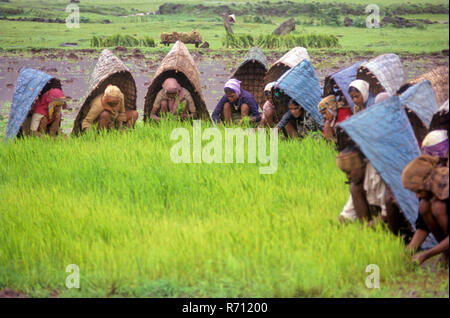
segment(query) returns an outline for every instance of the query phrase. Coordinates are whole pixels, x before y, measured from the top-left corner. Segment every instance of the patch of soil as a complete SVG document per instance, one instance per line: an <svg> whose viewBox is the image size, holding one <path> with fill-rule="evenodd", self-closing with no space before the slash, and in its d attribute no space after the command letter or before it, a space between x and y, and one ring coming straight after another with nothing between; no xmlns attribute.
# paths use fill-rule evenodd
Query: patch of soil
<svg viewBox="0 0 450 318"><path fill-rule="evenodd" d="M0 290L0 298L29 298L29 296L12 290L10 289L6 289L4 290Z"/></svg>
<svg viewBox="0 0 450 318"><path fill-rule="evenodd" d="M0 55L0 65L4 66L0 69L0 87L7 87L0 96L0 115L5 116L9 115L12 97L19 70L23 67L28 67L45 70L62 81L65 94L73 98L69 105L72 110L64 113L64 133L70 133L77 112L84 100L88 89L89 78L100 53L93 49L74 50L69 53L62 50L43 49L35 51L32 57L24 58L17 54L6 54ZM202 85L202 92L209 110L213 110L222 95L224 83L228 80L235 68L239 65L247 51L243 50L235 53L219 53L211 55L201 54L201 50L191 52L196 63ZM142 111L144 104L144 99L151 81L165 54L163 53L154 54L150 57L143 54L139 51L130 51L123 59L124 63L129 67L134 77L137 87L137 105L138 111ZM311 56L311 61L315 68L316 74L322 84L326 76L337 70L351 65L361 60L376 57L376 53L363 56L359 54L344 54L332 52L324 52L324 54L316 54ZM411 55L400 55L403 64L405 73L405 80L409 80L431 70L440 65L449 65L448 57L443 54ZM271 65L282 56L282 52L267 53L267 63Z"/></svg>

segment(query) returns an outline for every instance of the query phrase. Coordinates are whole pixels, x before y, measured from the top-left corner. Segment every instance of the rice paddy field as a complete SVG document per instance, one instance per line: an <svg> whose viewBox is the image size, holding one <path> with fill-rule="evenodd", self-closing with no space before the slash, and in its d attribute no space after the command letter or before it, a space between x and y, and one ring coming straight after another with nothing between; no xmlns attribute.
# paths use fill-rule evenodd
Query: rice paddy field
<svg viewBox="0 0 450 318"><path fill-rule="evenodd" d="M47 297L333 297L449 297L448 269L432 259L423 266L412 264L402 239L391 234L383 223L372 227L338 223L338 216L349 195L345 175L336 168L334 147L314 135L299 142L278 138L278 170L272 175L259 174L260 163L194 164L174 163L169 155L175 142L169 138L174 128L183 127L192 133L192 125L164 119L161 124L144 124L140 118L135 129L124 132L97 133L91 132L80 137L26 138L0 144L0 297L13 291L16 296ZM208 110L212 109L221 94L221 87L248 50L223 48L225 30L219 15L208 13L153 14L141 16L136 14L158 10L167 1L125 0L80 1L80 13L84 19L79 29L67 29L64 24L10 20L24 18L66 18L65 9L69 1L12 0L0 3L0 20L0 138L4 135L18 70L25 65L58 75L74 100L73 110L64 113L63 131L69 133L87 87L87 80L101 49L91 47L91 38L121 34L138 38L153 37L157 47L128 47L125 53L113 50L131 69L138 88L138 111L142 117L143 96L159 63L170 48L158 43L161 32L189 32L196 28L211 47L203 49L187 44L198 66ZM338 37L340 46L333 48L307 48L321 84L329 71L384 53L398 53L401 57L408 80L439 65L448 65L448 2L440 0L414 1L380 0L376 2L383 10L391 6L446 6L447 11L398 14L406 19L428 19L436 23L407 28L385 27L373 29L319 23L320 17L303 14L293 16L299 23L292 35L331 34ZM253 23L254 14L237 15L236 33L260 35L272 32L286 17L266 14L267 23ZM366 287L367 265L376 264L380 270L380 287L374 289ZM66 288L67 266L73 264L80 268L80 288ZM245 5L246 0L202 1L204 6ZM349 0L341 1L315 0L317 4L345 3L352 6L369 4L373 1ZM264 50L270 63L276 61L287 49ZM170 0L171 4L196 5L199 1ZM266 7L276 6L278 1L266 1ZM77 46L61 47L61 43L73 43ZM314 3L310 0L300 0L293 3ZM212 127L210 123L202 122L202 128ZM355 20L360 16L348 15Z"/></svg>
<svg viewBox="0 0 450 318"><path fill-rule="evenodd" d="M136 297L394 297L409 296L410 291L419 296L448 297L448 282L442 272L413 266L400 238L393 236L381 224L372 229L356 224L341 225L337 220L338 213L349 197L344 175L335 168L335 150L323 141L310 137L301 142L279 140L278 170L272 175L259 175L259 164L174 164L170 158L170 149L176 143L169 138L172 129L180 126L179 122L165 121L160 126L138 125L134 131L96 135L92 133L79 138L57 139L27 139L0 145L0 191L3 197L0 212L0 289L10 288L32 296L87 297L131 296ZM80 289L66 289L66 268L71 263L80 267ZM380 267L380 289L366 288L366 268L371 263ZM193 129L188 123L184 128Z"/></svg>

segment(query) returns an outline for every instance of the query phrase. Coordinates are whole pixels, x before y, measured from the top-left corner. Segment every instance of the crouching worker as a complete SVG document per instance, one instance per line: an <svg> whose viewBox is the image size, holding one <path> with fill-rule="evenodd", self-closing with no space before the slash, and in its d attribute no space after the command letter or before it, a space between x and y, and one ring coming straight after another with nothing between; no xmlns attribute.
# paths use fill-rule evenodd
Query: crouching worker
<svg viewBox="0 0 450 318"><path fill-rule="evenodd" d="M196 119L197 115L195 104L191 95L188 90L181 86L175 78L167 78L162 85L162 89L158 93L154 102L150 117L155 120L159 121L161 116L169 113L183 120L186 119Z"/></svg>
<svg viewBox="0 0 450 318"><path fill-rule="evenodd" d="M402 183L405 188L416 193L416 197L420 200L419 205L419 216L416 223L417 229L412 240L408 246L408 250L417 250L431 232L439 243L432 248L414 255L413 260L421 264L431 257L442 253L447 265L449 258L448 214L449 204L449 168L439 166L439 158L434 156L422 155L409 163L405 168L402 174Z"/></svg>
<svg viewBox="0 0 450 318"><path fill-rule="evenodd" d="M259 127L262 128L267 126L268 127L273 127L275 123L277 123L278 122L275 107L273 103L272 94L272 89L276 82L272 82L268 84L267 84L264 89L264 94L266 98L266 102L264 104L262 109L263 111L262 118Z"/></svg>
<svg viewBox="0 0 450 318"><path fill-rule="evenodd" d="M211 117L215 123L220 123L222 117L227 124L234 123L239 123L246 117L250 117L250 121L255 123L260 122L261 116L258 109L258 105L254 97L248 91L241 89L239 80L235 79L230 79L225 83L224 90L225 94L218 103Z"/></svg>
<svg viewBox="0 0 450 318"><path fill-rule="evenodd" d="M124 105L124 95L118 87L113 85L108 85L104 92L93 99L90 105L90 109L87 115L82 122L82 127L83 131L89 130L92 125L97 124L99 130L105 129L109 130L114 128L119 129L125 124L128 128L134 126L135 122L137 121L138 115L137 111L131 110L126 111Z"/></svg>
<svg viewBox="0 0 450 318"><path fill-rule="evenodd" d="M374 99L369 90L370 86L369 83L363 80L356 80L350 83L348 92L354 104L354 109L353 113L355 114L365 109L370 106L374 103Z"/></svg>
<svg viewBox="0 0 450 318"><path fill-rule="evenodd" d="M355 221L357 219L361 221L371 221L376 216L380 215L385 218L386 214L385 197L386 185L374 167L355 146L349 145L336 156L337 167L345 173L350 184L350 196L340 215L339 219L342 223L347 220Z"/></svg>
<svg viewBox="0 0 450 318"><path fill-rule="evenodd" d="M318 127L311 115L302 108L294 99L289 99L288 105L289 111L285 113L279 122L276 127L279 131L283 131L291 138L305 138L309 131L314 131L318 130Z"/></svg>
<svg viewBox="0 0 450 318"><path fill-rule="evenodd" d="M340 122L346 119L351 116L351 110L349 107L345 107L343 102L337 100L335 95L329 95L321 100L318 106L319 111L325 119L323 132L324 138L330 141L337 142L337 132L336 125Z"/></svg>
<svg viewBox="0 0 450 318"><path fill-rule="evenodd" d="M65 97L64 93L59 89L54 88L48 91L38 98L31 110L32 115L31 119L30 130L31 135L40 136L44 134L48 134L54 138L60 131L61 115L61 109L67 107L67 102L69 99Z"/></svg>

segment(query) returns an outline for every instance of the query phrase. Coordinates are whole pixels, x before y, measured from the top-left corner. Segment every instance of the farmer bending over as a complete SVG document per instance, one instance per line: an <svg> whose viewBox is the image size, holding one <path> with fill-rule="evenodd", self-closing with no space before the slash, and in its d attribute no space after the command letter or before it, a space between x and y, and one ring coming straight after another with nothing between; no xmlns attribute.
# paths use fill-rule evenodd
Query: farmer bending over
<svg viewBox="0 0 450 318"><path fill-rule="evenodd" d="M175 78L169 78L164 81L161 89L158 93L154 102L150 117L155 120L159 121L162 114L167 114L169 113L182 119L196 119L197 114L195 104L191 95L188 90L181 86Z"/></svg>
<svg viewBox="0 0 450 318"><path fill-rule="evenodd" d="M385 197L386 185L378 173L372 165L355 146L348 145L344 150L340 152L336 158L338 168L345 173L350 184L350 196L340 215L339 220L342 222L346 220L354 220L358 219L362 221L368 221L381 212L382 217L386 217Z"/></svg>
<svg viewBox="0 0 450 318"><path fill-rule="evenodd" d="M439 167L439 158L434 156L422 155L409 163L405 168L402 174L402 183L405 188L415 192L419 201L419 216L416 225L417 229L412 240L408 246L408 250L417 250L431 231L439 243L432 248L423 252L414 255L412 259L420 264L424 263L428 259L433 256L442 253L447 265L449 258L448 214L449 204L449 167Z"/></svg>
<svg viewBox="0 0 450 318"><path fill-rule="evenodd" d="M321 100L318 106L319 111L325 119L324 126L323 134L325 138L330 141L337 142L337 132L336 125L351 116L351 109L348 107L344 107L344 103L340 101L338 102L335 95L329 95Z"/></svg>
<svg viewBox="0 0 450 318"><path fill-rule="evenodd" d="M317 126L313 119L294 99L289 99L288 105L289 111L285 113L279 122L276 127L279 131L282 130L291 138L301 138L306 137L307 133L311 131L317 130Z"/></svg>
<svg viewBox="0 0 450 318"><path fill-rule="evenodd" d="M258 105L254 97L247 91L240 88L240 81L236 79L230 79L225 84L224 89L225 95L220 99L211 117L215 123L220 123L222 116L227 124L240 122L246 117L250 117L250 122L258 122L261 120L261 116L258 110Z"/></svg>
<svg viewBox="0 0 450 318"><path fill-rule="evenodd" d="M61 109L67 107L66 103L68 100L60 89L53 88L48 91L38 98L31 110L32 114L30 128L31 134L37 136L41 136L44 134L48 134L53 137L55 137L59 131L61 119Z"/></svg>
<svg viewBox="0 0 450 318"><path fill-rule="evenodd" d="M101 94L94 98L90 104L90 109L87 115L82 122L82 131L89 130L92 125L98 124L98 129L104 129L121 128L124 123L128 127L132 127L135 123L137 121L138 115L137 111L131 110L126 111L124 105L124 95L118 87L113 85L108 85L103 94Z"/></svg>
<svg viewBox="0 0 450 318"><path fill-rule="evenodd" d="M271 82L265 86L264 93L265 96L267 100L266 101L263 106L263 112L261 121L259 127L262 128L266 126L269 127L273 127L273 126L277 121L277 116L274 104L273 105L272 92L272 87L274 86L275 82Z"/></svg>

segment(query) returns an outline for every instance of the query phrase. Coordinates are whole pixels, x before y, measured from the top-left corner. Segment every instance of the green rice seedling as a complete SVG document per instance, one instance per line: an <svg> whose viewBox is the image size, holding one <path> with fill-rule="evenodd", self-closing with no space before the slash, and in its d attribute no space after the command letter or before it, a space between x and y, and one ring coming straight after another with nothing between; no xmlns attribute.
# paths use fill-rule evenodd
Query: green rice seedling
<svg viewBox="0 0 450 318"><path fill-rule="evenodd" d="M384 227L368 228L358 224L340 224L337 218L349 195L344 175L336 168L334 148L320 139L309 137L301 141L278 141L278 170L272 175L259 175L260 163L226 164L211 163L179 164L172 162L170 152L175 142L169 137L175 128L187 128L193 145L193 129L190 123L163 119L159 124L138 124L135 129L123 132L114 131L97 133L92 131L77 138L26 138L0 144L0 229L0 289L10 288L37 297L48 296L54 290L62 297L91 297L122 296L145 297L384 297L391 294L399 279L409 273L408 258L401 239L389 233ZM378 264L381 273L379 290L368 290L365 284L368 264ZM66 269L69 264L77 264L80 270L80 289L66 289ZM202 122L202 129L211 128L211 123ZM201 140L202 148L209 142ZM448 288L448 284L440 284L441 288Z"/></svg>

